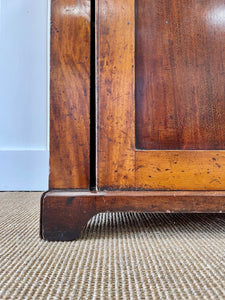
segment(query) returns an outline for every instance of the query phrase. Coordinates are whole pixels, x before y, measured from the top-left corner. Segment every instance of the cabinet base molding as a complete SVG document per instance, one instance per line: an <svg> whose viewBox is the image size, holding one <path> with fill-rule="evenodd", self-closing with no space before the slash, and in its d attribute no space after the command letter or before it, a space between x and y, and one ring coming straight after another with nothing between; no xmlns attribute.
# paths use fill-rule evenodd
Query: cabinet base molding
<svg viewBox="0 0 225 300"><path fill-rule="evenodd" d="M42 195L41 204L41 237L46 240L53 241L69 241L78 239L88 220L96 214L104 212L147 212L170 213L221 213L225 213L225 191L135 191L102 191L98 192L80 191L53 190L47 192Z"/></svg>

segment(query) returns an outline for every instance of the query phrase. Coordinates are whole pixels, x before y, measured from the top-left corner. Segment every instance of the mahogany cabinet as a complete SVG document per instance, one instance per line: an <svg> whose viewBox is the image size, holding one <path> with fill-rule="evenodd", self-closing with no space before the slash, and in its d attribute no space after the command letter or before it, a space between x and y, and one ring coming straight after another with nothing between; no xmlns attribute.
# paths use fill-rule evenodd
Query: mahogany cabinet
<svg viewBox="0 0 225 300"><path fill-rule="evenodd" d="M51 60L50 147L50 160L49 191L42 196L41 205L41 236L48 240L72 240L78 238L82 229L90 218L99 212L112 211L169 212L225 212L225 15L224 0L95 0L52 0L51 9Z"/></svg>

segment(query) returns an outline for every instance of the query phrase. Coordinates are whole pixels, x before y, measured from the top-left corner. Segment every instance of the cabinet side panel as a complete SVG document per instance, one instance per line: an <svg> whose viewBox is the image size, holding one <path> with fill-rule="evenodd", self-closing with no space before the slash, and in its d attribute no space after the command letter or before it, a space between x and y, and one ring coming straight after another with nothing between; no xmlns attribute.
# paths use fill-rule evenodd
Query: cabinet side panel
<svg viewBox="0 0 225 300"><path fill-rule="evenodd" d="M89 176L90 120L90 0L52 0L51 9L51 63L50 86L51 93L50 108L50 173L49 182L50 188L89 188Z"/></svg>
<svg viewBox="0 0 225 300"><path fill-rule="evenodd" d="M135 116L134 81L134 52L135 14L134 16L135 6L133 0L123 0L125 1L116 0L112 1L98 0L98 15L97 44L98 62L97 66L98 92L98 160L99 165L98 174L98 182L100 189L129 189L135 187Z"/></svg>

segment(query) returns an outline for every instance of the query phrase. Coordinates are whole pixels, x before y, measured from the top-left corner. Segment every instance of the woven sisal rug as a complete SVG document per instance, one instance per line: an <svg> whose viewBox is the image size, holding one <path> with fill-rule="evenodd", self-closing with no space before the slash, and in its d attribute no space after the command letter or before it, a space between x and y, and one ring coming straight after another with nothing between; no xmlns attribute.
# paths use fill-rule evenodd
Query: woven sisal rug
<svg viewBox="0 0 225 300"><path fill-rule="evenodd" d="M6 193L0 193L1 222L0 232L0 299L118 299L225 299L225 215L219 214L173 214L119 213L100 214L90 220L80 240L73 242L48 242L39 239L39 201L41 193Z"/></svg>

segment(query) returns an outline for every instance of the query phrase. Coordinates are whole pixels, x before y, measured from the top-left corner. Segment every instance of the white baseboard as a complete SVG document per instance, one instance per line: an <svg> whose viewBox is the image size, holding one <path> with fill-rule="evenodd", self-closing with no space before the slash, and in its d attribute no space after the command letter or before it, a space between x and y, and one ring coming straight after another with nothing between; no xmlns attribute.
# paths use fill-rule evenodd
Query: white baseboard
<svg viewBox="0 0 225 300"><path fill-rule="evenodd" d="M49 152L46 150L29 150L0 150L0 191L44 191L48 190L48 184L49 162Z"/></svg>

